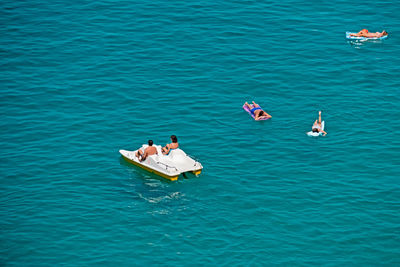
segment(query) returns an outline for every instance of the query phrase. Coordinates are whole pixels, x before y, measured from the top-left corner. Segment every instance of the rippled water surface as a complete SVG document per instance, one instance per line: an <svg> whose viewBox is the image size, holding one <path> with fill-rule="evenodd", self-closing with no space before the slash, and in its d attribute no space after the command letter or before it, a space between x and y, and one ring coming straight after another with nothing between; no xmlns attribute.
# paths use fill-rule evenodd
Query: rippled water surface
<svg viewBox="0 0 400 267"><path fill-rule="evenodd" d="M398 108L400 104L400 5L398 1L283 1L279 2L237 1L47 1L1 1L0 53L1 57L0 88L0 162L1 218L0 265L33 266L75 266L222 265L226 266L293 265L335 266L400 265L400 197L399 174L400 124ZM134 150L151 138L157 144L165 145L171 134L177 135L182 149L200 160L205 169L200 176L169 182L125 162L118 153L119 149ZM389 38L383 42L350 44L344 38L345 31L357 31L364 28L374 31L388 30ZM243 101L257 101L274 117L270 120L255 123L242 108ZM311 138L306 135L317 115L321 109L328 133L327 137Z"/></svg>

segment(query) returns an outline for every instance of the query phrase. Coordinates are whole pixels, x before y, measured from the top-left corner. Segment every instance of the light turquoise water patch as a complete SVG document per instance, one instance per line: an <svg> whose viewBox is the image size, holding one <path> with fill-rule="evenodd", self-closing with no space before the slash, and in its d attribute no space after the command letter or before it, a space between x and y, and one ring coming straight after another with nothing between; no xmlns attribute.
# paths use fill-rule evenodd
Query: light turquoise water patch
<svg viewBox="0 0 400 267"><path fill-rule="evenodd" d="M21 266L174 265L358 265L400 265L399 128L400 7L397 1L359 3L344 1L327 2L311 1L262 2L248 1L218 2L156 1L151 3L102 1L10 2L1 3L0 53L1 57L0 140L1 264ZM150 138L163 146L176 133L183 149L200 160L205 169L200 177L168 182L124 162L118 153L119 149L134 150ZM373 31L388 30L389 38L383 42L352 45L345 41L345 31L356 31L363 28ZM263 122L254 122L242 108L243 101L259 102L274 118ZM327 137L311 138L306 135L317 115L321 109L328 133Z"/></svg>

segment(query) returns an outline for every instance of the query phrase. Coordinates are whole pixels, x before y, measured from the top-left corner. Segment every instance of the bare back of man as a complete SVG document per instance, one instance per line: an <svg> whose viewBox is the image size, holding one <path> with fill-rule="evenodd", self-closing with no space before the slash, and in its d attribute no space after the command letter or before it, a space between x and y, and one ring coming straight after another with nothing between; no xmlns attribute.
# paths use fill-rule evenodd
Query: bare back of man
<svg viewBox="0 0 400 267"><path fill-rule="evenodd" d="M149 146L145 149L144 154L146 157L149 156L153 155L158 154L156 147L152 146Z"/></svg>
<svg viewBox="0 0 400 267"><path fill-rule="evenodd" d="M153 155L158 154L156 147L153 146L153 141L151 140L148 141L148 146L144 151L144 152L139 149L136 154L136 158L137 156L141 162L142 161L146 160L147 157Z"/></svg>

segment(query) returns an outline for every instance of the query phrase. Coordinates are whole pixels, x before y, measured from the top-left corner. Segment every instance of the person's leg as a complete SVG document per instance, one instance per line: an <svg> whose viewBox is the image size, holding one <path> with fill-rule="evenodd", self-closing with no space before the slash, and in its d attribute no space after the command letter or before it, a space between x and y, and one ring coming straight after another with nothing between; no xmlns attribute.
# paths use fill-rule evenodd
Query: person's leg
<svg viewBox="0 0 400 267"><path fill-rule="evenodd" d="M141 162L146 160L146 159L148 155L147 151L146 153L145 151L142 155L141 159L140 160Z"/></svg>
<svg viewBox="0 0 400 267"><path fill-rule="evenodd" d="M169 145L167 144L164 148L163 146L161 150L163 154L166 154L168 150Z"/></svg>
<svg viewBox="0 0 400 267"><path fill-rule="evenodd" d="M251 109L253 107L249 104L248 103L246 100L245 105L248 109Z"/></svg>
<svg viewBox="0 0 400 267"><path fill-rule="evenodd" d="M377 37L381 37L387 35L387 32L385 31L381 31L383 32L376 32Z"/></svg>
<svg viewBox="0 0 400 267"><path fill-rule="evenodd" d="M246 101L247 105L247 106L250 110L256 107L257 106L252 105L254 104L248 104Z"/></svg>
<svg viewBox="0 0 400 267"><path fill-rule="evenodd" d="M259 107L261 107L253 101L252 100L253 106L254 108Z"/></svg>
<svg viewBox="0 0 400 267"><path fill-rule="evenodd" d="M136 157L139 158L141 155L142 157L143 152L140 150L139 149L136 153Z"/></svg>
<svg viewBox="0 0 400 267"><path fill-rule="evenodd" d="M321 111L319 111L319 125L321 125Z"/></svg>

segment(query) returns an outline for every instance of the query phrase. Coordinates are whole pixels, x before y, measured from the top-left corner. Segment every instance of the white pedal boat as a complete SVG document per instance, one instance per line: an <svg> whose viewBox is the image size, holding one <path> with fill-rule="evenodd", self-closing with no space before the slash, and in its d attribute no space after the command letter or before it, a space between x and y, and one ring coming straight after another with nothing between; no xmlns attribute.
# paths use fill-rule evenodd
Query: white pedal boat
<svg viewBox="0 0 400 267"><path fill-rule="evenodd" d="M161 146L153 145L157 148L158 155L152 155L147 157L144 161L140 162L138 158L135 155L138 150L132 151L122 150L118 150L125 160L150 172L172 181L176 181L179 175L188 172L195 174L196 176L200 174L203 168L200 162L193 159L189 156L182 150L178 148L170 151L169 155L163 155L161 151ZM149 145L143 144L140 150L144 151Z"/></svg>

